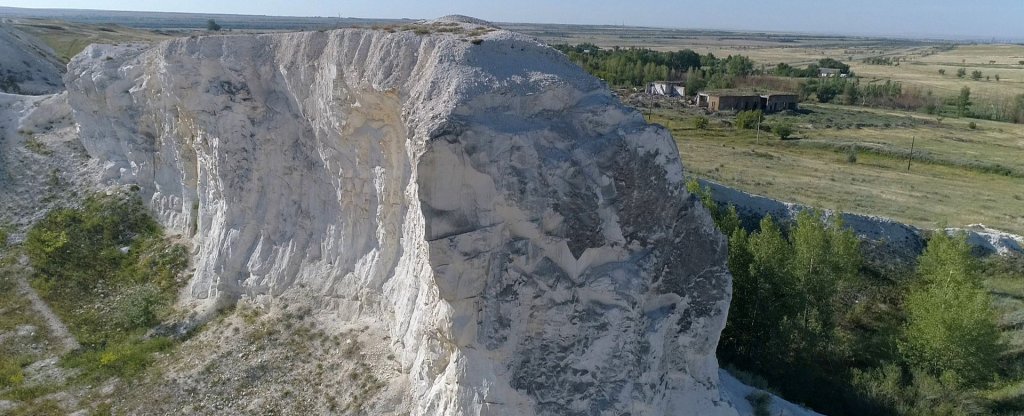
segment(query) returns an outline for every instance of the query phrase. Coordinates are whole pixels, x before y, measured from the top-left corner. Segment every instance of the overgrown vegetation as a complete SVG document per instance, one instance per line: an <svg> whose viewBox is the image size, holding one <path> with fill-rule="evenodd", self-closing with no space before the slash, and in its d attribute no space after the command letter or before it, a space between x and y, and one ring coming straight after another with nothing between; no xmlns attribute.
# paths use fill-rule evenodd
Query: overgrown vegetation
<svg viewBox="0 0 1024 416"><path fill-rule="evenodd" d="M152 353L167 349L174 341L160 336L147 336L148 331L169 316L176 293L184 282L182 274L188 265L185 247L169 243L162 235L160 227L144 208L138 197L123 194L89 196L79 208L65 208L52 211L28 232L23 248L35 272L30 283L67 325L84 348L64 357L62 364L84 370L81 377L90 380L102 380L110 376L131 377L142 372L152 362Z"/></svg>
<svg viewBox="0 0 1024 416"><path fill-rule="evenodd" d="M762 110L750 110L748 111L741 111L736 115L735 124L738 129L756 129L760 123L764 120L764 116Z"/></svg>
<svg viewBox="0 0 1024 416"><path fill-rule="evenodd" d="M671 52L661 52L643 48L621 48L603 49L593 44L586 43L572 46L565 44L552 46L564 53L575 63L594 75L613 85L626 86L640 86L653 81L667 80L672 81L687 80L686 90L695 92L707 88L728 88L733 86L737 78L748 76L755 72L753 61L743 55L732 55L720 59L711 54L700 55L688 49Z"/></svg>
<svg viewBox="0 0 1024 416"><path fill-rule="evenodd" d="M813 211L802 211L788 228L766 216L752 233L740 227L735 208L721 209L712 201L710 192L691 180L687 187L710 209L720 229L730 237L729 267L733 275L733 300L717 354L724 363L760 376L784 397L830 415L935 415L1012 414L1024 410L1024 370L1018 354L1005 354L1007 344L989 293L982 284L985 272L1019 282L1024 280L1024 262L1018 258L993 258L981 263L973 256L964 236L933 235L913 270L901 272L864 261L857 238L842 226L839 216Z"/></svg>

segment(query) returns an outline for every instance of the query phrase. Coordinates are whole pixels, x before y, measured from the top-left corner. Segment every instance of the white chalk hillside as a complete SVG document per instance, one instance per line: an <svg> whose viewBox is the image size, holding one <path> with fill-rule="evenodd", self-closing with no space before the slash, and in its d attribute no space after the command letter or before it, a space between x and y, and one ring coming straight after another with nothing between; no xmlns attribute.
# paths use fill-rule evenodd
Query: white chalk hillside
<svg viewBox="0 0 1024 416"><path fill-rule="evenodd" d="M64 80L78 135L93 163L81 162L82 177L108 185L136 185L161 222L192 245L196 273L179 299L191 325L211 318L218 309L241 304L310 311L328 332L362 327L367 348L397 364L392 368L365 366L387 390L361 408L372 414L457 415L728 415L753 411L743 400L747 388L729 378L724 389L714 354L731 295L724 240L701 205L685 191L678 151L666 129L646 124L640 114L621 105L601 83L533 39L457 17L421 24L427 35L408 30L346 30L287 34L192 37L152 45L92 46L73 59ZM25 125L35 101L9 96L12 111L1 126ZM241 374L261 368L254 355L224 353ZM224 402L228 413L253 411L262 399L245 396ZM72 129L59 123L40 137L56 148ZM60 114L65 96L54 96L56 103L36 106ZM216 344L245 344L225 330ZM784 403L775 409L790 414L801 410ZM9 146L38 139L24 135Z"/></svg>
<svg viewBox="0 0 1024 416"><path fill-rule="evenodd" d="M0 92L16 94L35 95L52 94L63 90L63 84L61 79L64 66L56 57L52 50L41 41L17 29L0 19Z"/></svg>

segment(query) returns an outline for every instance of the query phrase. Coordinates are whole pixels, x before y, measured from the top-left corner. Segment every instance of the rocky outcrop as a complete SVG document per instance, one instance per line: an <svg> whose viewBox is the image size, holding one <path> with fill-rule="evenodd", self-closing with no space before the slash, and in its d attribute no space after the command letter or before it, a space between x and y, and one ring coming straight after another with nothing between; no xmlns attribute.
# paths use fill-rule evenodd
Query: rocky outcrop
<svg viewBox="0 0 1024 416"><path fill-rule="evenodd" d="M0 23L0 92L30 95L40 95L56 93L63 89L63 84L61 79L64 66L49 47L31 36L21 31L4 21Z"/></svg>
<svg viewBox="0 0 1024 416"><path fill-rule="evenodd" d="M357 322L379 330L400 363L408 400L404 407L414 414L560 414L735 414L735 410L720 390L715 350L731 296L725 242L700 204L685 191L677 147L666 129L646 124L640 114L619 104L604 85L567 61L561 54L529 38L461 19L447 19L410 29L354 30L266 35L192 37L146 46L92 46L73 60L65 80L84 147L102 163L105 183L136 186L162 222L192 242L196 272L180 301L201 320L219 308L241 302L303 304L339 326Z"/></svg>

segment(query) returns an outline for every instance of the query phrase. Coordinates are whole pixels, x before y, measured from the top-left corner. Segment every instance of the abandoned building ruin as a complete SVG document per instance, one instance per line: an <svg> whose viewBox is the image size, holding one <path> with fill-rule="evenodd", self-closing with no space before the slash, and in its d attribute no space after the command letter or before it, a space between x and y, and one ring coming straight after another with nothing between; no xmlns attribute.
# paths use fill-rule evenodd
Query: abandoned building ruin
<svg viewBox="0 0 1024 416"><path fill-rule="evenodd" d="M684 83L671 81L656 81L654 82L648 83L646 90L647 94L654 95L658 95L672 97L686 97Z"/></svg>
<svg viewBox="0 0 1024 416"><path fill-rule="evenodd" d="M798 95L789 93L764 93L760 94L752 92L730 91L701 92L697 96L697 107L707 108L710 112L727 111L761 110L765 112L775 112L787 110L796 110L798 106Z"/></svg>

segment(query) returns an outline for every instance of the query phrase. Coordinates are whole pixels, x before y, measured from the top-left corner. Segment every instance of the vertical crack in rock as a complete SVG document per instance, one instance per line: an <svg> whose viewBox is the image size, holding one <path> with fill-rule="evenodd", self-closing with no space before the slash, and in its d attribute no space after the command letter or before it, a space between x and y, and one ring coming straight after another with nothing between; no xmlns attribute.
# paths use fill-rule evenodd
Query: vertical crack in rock
<svg viewBox="0 0 1024 416"><path fill-rule="evenodd" d="M339 322L368 322L386 333L407 380L389 384L405 388L412 414L562 415L735 414L719 390L715 349L732 289L725 263L725 242L700 204L685 191L677 147L665 128L647 125L639 113L622 106L599 81L585 74L557 52L524 36L459 20L462 30L423 36L407 31L359 30L178 39L152 46L92 46L73 60L65 80L86 149L105 166L104 179L112 184L138 184L145 199L168 229L191 239L197 272L179 302L202 317L235 302L307 302ZM463 33L479 29L484 43L468 42Z"/></svg>

